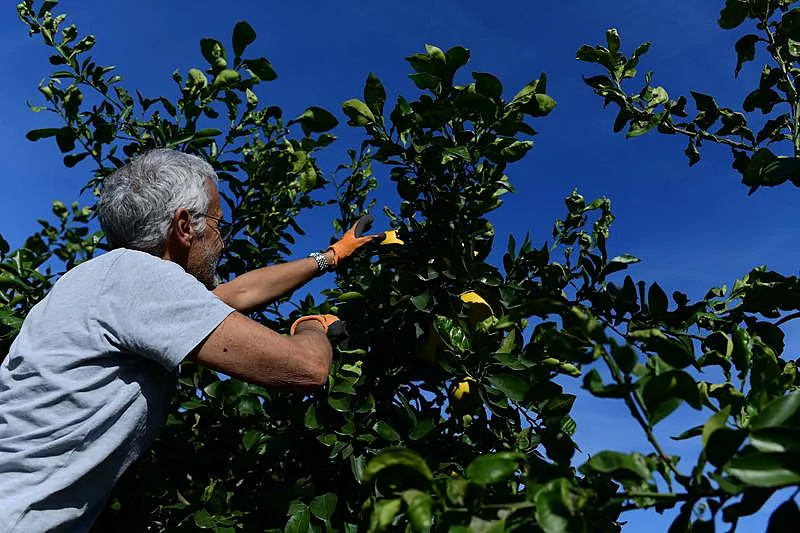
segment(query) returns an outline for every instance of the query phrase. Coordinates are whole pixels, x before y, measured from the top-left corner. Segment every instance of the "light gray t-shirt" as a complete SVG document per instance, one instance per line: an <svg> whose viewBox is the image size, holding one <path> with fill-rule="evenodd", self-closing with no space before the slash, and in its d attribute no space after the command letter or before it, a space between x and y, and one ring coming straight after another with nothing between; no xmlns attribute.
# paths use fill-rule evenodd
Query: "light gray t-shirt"
<svg viewBox="0 0 800 533"><path fill-rule="evenodd" d="M55 285L49 294L31 310L0 368L0 532L88 531L102 508L112 488L123 472L149 445L165 421L179 363L233 311L179 265L139 251L118 249L83 263L65 274Z"/></svg>

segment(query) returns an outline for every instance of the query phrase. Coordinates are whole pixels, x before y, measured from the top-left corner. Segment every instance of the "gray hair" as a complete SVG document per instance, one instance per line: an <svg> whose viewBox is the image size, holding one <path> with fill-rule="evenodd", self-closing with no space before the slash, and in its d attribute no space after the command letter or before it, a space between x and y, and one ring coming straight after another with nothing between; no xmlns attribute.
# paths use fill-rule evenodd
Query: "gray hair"
<svg viewBox="0 0 800 533"><path fill-rule="evenodd" d="M137 156L105 179L103 192L98 203L98 212L101 226L112 249L123 247L160 255L165 245L167 234L175 212L178 208L185 208L192 214L206 214L210 203L210 196L206 184L209 179L216 184L217 177L212 167L199 157L167 149L156 149ZM206 223L198 216L194 223L194 228L201 236Z"/></svg>

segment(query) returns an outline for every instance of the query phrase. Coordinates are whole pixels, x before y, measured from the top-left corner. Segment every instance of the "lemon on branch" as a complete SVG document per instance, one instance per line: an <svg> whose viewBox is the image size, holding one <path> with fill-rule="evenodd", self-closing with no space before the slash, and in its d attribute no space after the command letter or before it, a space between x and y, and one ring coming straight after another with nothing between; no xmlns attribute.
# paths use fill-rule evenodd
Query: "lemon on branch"
<svg viewBox="0 0 800 533"><path fill-rule="evenodd" d="M397 237L397 230L390 230L385 232L385 237L379 244L384 246L387 245L398 245L400 246L406 244L402 240Z"/></svg>
<svg viewBox="0 0 800 533"><path fill-rule="evenodd" d="M487 301L475 291L466 291L459 296L461 301L468 305L470 312L468 318L468 322L473 326L495 314Z"/></svg>
<svg viewBox="0 0 800 533"><path fill-rule="evenodd" d="M482 404L478 389L477 382L471 378L467 377L454 381L449 390L450 396L450 402L454 410L460 412L475 412Z"/></svg>

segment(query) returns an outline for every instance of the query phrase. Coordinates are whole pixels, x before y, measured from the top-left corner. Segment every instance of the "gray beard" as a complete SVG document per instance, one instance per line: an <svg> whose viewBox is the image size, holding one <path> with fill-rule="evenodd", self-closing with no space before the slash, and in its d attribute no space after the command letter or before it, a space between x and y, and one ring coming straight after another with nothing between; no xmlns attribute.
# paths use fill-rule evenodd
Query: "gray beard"
<svg viewBox="0 0 800 533"><path fill-rule="evenodd" d="M219 279L216 271L216 267L220 256L209 251L204 251L201 271L194 273L195 277L210 291L214 290L219 285Z"/></svg>

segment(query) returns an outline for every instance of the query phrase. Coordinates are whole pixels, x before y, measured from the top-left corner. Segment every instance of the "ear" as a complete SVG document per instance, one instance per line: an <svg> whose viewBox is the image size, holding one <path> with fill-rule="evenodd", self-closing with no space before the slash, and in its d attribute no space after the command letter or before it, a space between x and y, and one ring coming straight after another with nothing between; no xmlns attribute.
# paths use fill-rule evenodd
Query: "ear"
<svg viewBox="0 0 800 533"><path fill-rule="evenodd" d="M174 244L184 248L190 247L196 235L195 231L192 225L192 214L185 208L179 208L174 214L169 233L168 238Z"/></svg>

